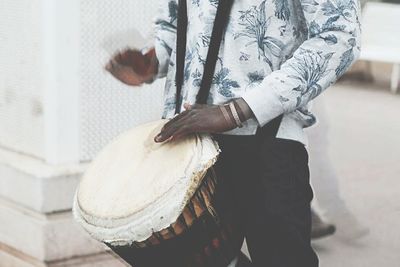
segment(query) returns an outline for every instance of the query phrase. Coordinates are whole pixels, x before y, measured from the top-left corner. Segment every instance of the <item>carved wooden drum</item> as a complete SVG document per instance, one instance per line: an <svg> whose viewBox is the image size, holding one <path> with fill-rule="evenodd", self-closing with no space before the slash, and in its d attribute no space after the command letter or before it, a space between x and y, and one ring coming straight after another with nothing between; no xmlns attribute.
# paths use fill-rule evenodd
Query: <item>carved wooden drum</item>
<svg viewBox="0 0 400 267"><path fill-rule="evenodd" d="M213 167L217 160L219 152L218 144L208 135L193 135L178 141L159 144L154 142L153 138L167 121L161 120L139 126L121 135L103 149L88 168L76 192L73 209L75 218L92 237L106 244L127 262L136 267L153 267L160 266L187 267L191 266L198 267L206 266L225 267L238 255L243 241L243 234L238 225L231 194L224 186L224 180L217 175Z"/></svg>

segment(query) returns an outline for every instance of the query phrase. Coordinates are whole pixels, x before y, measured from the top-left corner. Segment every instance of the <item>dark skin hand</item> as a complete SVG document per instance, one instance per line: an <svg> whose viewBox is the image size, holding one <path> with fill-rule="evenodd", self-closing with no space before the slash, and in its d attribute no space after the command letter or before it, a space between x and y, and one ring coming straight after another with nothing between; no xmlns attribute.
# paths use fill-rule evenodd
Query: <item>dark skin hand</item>
<svg viewBox="0 0 400 267"><path fill-rule="evenodd" d="M188 135L196 133L220 133L231 130L237 127L233 120L227 121L218 105L201 105L197 104L193 105L185 104L184 106L186 110L173 118L165 124L158 135L154 138L155 142L175 141ZM253 114L247 104L241 98L237 101L243 101L242 107L246 107L249 109L240 110L239 115L242 122L253 116Z"/></svg>
<svg viewBox="0 0 400 267"><path fill-rule="evenodd" d="M226 119L218 105L193 105L185 104L185 111L175 117L165 124L160 133L154 138L155 142L161 142L177 140L185 136L195 133L220 133L231 130L237 127L230 111L230 119ZM157 73L158 67L158 62L154 47L150 51L143 55L139 50L127 49L114 55L105 68L109 72L117 79L125 84L132 86L139 86L145 83L151 82ZM253 116L252 111L244 100L240 98L235 100L240 119L243 122Z"/></svg>
<svg viewBox="0 0 400 267"><path fill-rule="evenodd" d="M134 86L140 86L141 84L151 82L157 73L158 67L158 63L155 52L154 48L144 55L140 51L131 49L127 49L121 52L116 53L108 63L105 68L109 72L118 80L127 85Z"/></svg>

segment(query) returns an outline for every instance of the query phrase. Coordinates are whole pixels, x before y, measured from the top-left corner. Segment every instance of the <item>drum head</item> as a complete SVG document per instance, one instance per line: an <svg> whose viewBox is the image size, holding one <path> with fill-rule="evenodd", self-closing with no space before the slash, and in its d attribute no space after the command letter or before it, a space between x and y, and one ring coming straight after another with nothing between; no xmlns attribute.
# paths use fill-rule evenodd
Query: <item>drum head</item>
<svg viewBox="0 0 400 267"><path fill-rule="evenodd" d="M165 229L177 219L197 188L208 168L212 166L216 160L219 151L216 143L208 136L193 135L175 142L155 143L153 139L167 121L163 120L139 126L120 136L102 150L89 167L83 177L76 194L74 209L75 216L92 235L101 241L110 242L130 243L147 239L152 233Z"/></svg>

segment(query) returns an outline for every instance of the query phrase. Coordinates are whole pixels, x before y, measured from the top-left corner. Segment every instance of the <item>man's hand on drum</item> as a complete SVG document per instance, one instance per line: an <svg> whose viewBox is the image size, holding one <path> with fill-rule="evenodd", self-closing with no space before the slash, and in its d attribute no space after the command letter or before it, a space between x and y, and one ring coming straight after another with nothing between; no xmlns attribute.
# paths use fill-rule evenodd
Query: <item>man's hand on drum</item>
<svg viewBox="0 0 400 267"><path fill-rule="evenodd" d="M233 129L237 127L237 125L229 110L227 110L229 117L224 116L222 109L227 109L227 106L211 105L204 105L194 104L196 105L184 104L185 111L176 116L166 123L158 135L154 138L155 142L173 141L194 133L222 133ZM240 117L243 122L252 116L252 111L249 109L244 111L240 110Z"/></svg>
<svg viewBox="0 0 400 267"><path fill-rule="evenodd" d="M158 61L155 52L154 48L145 54L137 50L127 49L114 55L104 68L113 75L117 79L123 83L132 86L139 86L145 83L152 82L157 73L158 67Z"/></svg>

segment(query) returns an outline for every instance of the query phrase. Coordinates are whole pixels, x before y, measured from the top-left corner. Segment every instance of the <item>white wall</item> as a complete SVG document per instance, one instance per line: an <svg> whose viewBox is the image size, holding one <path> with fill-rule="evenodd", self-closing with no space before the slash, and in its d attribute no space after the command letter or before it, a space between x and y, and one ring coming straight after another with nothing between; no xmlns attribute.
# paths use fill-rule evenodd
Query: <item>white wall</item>
<svg viewBox="0 0 400 267"><path fill-rule="evenodd" d="M87 0L2 0L0 4L0 146L8 149L37 157L51 164L75 163L92 159L101 148L120 132L141 123L161 117L162 81L142 88L130 88L121 84L112 78L102 68L115 50L127 47L142 47L152 31L152 20L157 9L157 0L117 0L109 1Z"/></svg>
<svg viewBox="0 0 400 267"><path fill-rule="evenodd" d="M41 30L42 4L40 0L1 0L0 7L0 146L27 153L39 157L44 157L44 129L43 106L43 72L41 67L42 63L43 41L41 34Z"/></svg>
<svg viewBox="0 0 400 267"><path fill-rule="evenodd" d="M103 67L111 55L118 49L122 49L126 47L142 47L146 41L142 38L148 38L152 29L151 24L157 8L157 0L115 0L111 1L81 0L81 7L81 59L80 76L81 80L80 97L80 160L90 160L98 151L104 145L120 132L140 123L161 117L161 106L163 83L159 82L152 86L145 86L141 88L132 88L123 85L104 72Z"/></svg>

